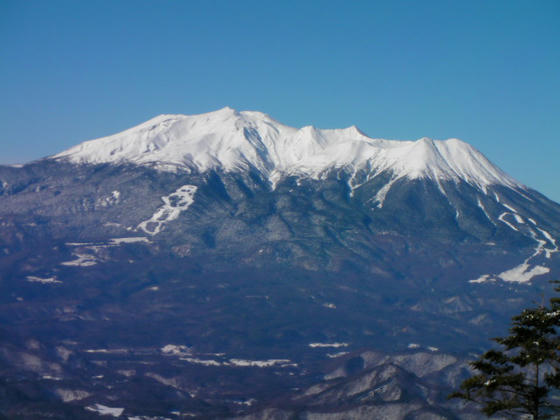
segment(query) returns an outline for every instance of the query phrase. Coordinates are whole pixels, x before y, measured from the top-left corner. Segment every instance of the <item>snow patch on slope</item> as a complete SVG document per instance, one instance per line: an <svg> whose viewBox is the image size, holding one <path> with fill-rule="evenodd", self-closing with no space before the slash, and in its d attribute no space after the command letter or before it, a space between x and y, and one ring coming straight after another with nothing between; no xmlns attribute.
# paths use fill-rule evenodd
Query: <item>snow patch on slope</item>
<svg viewBox="0 0 560 420"><path fill-rule="evenodd" d="M533 277L545 274L551 271L548 267L537 265L530 268L530 265L526 262L509 270L503 272L498 275L499 278L507 282L528 283Z"/></svg>
<svg viewBox="0 0 560 420"><path fill-rule="evenodd" d="M59 280L55 277L56 276L45 278L43 278L35 276L26 276L27 281L36 283L49 284L60 284L63 282Z"/></svg>
<svg viewBox="0 0 560 420"><path fill-rule="evenodd" d="M66 243L66 246L75 247L72 251L72 255L76 259L69 261L63 262L60 264L66 266L85 267L93 266L101 262L105 262L108 258L108 256L104 249L120 246L124 244L145 243L150 243L149 239L145 237L122 237L120 238L110 238L107 242L89 243L70 242Z"/></svg>
<svg viewBox="0 0 560 420"><path fill-rule="evenodd" d="M532 238L536 241L537 245L532 255L527 258L523 263L519 265L495 275L488 274L484 274L476 279L469 280L469 283L478 283L493 282L497 280L501 280L507 282L525 283L529 284L534 277L546 274L550 272L551 269L541 264L531 264L532 260L540 256L544 253L545 259L550 259L552 253L559 252L555 239L546 231L538 227L537 222L529 217L529 222L542 234L542 239L534 229L529 228L529 232ZM499 219L510 226L513 230L519 230L501 217L510 214L517 215L517 211L512 207L504 205L514 213L502 213ZM546 248L547 244L553 245L553 248ZM520 221L516 218L517 223L525 223Z"/></svg>
<svg viewBox="0 0 560 420"><path fill-rule="evenodd" d="M501 221L511 228L511 229L516 231L519 232L519 229L505 219L506 216L510 214L509 212L504 212L497 218Z"/></svg>
<svg viewBox="0 0 560 420"><path fill-rule="evenodd" d="M147 220L140 223L137 228L142 230L146 233L153 236L158 234L166 223L167 223L178 218L181 212L187 210L194 201L193 197L197 190L197 187L193 185L184 185L168 196L160 197L165 204L155 212L150 219Z"/></svg>
<svg viewBox="0 0 560 420"><path fill-rule="evenodd" d="M551 253L555 253L559 251L559 249L556 241L550 234L550 233L542 229L537 227L537 230L542 233L545 238L553 247L552 249L547 249L545 250L547 253L546 257L549 258Z"/></svg>
<svg viewBox="0 0 560 420"><path fill-rule="evenodd" d="M481 201L479 197L477 200L477 204L478 206L483 212L488 220L493 224L495 224L495 223L488 213L488 212Z"/></svg>
<svg viewBox="0 0 560 420"><path fill-rule="evenodd" d="M193 349L187 346L183 345L168 344L160 349L161 353L169 357L176 357L180 360L193 364L209 367L218 367L222 366L229 367L253 367L264 368L277 367L284 368L297 367L297 364L288 359L275 359L257 360L234 358L228 358L225 353L208 353L197 355L193 353ZM203 358L198 356L207 356ZM214 356L209 359L208 356Z"/></svg>
<svg viewBox="0 0 560 420"><path fill-rule="evenodd" d="M315 342L317 343L312 343L308 344L309 347L314 348L338 348L347 347L350 345L347 343L341 342L327 343L323 343Z"/></svg>
<svg viewBox="0 0 560 420"><path fill-rule="evenodd" d="M120 201L120 192L117 190L113 190L110 195L101 198L97 200L96 205L100 207L107 207L115 205L119 203Z"/></svg>
<svg viewBox="0 0 560 420"><path fill-rule="evenodd" d="M222 361L213 359L202 359L195 357L181 357L180 360L190 363L209 367L213 366L218 367L218 366L237 367L256 367L260 368L281 367L279 368L297 367L297 363L293 363L288 359L280 359L258 360L232 359Z"/></svg>
<svg viewBox="0 0 560 420"><path fill-rule="evenodd" d="M120 417L124 411L124 408L116 408L107 406L97 403L92 406L88 406L84 408L89 411L96 412L100 415L105 416L109 415L115 417Z"/></svg>
<svg viewBox="0 0 560 420"><path fill-rule="evenodd" d="M484 274L482 275L476 279L469 280L469 283L483 283L489 281L496 281L491 275L487 274Z"/></svg>
<svg viewBox="0 0 560 420"><path fill-rule="evenodd" d="M167 344L161 348L161 352L165 355L170 356L188 356L192 354L192 349L189 347L185 345L181 345Z"/></svg>
<svg viewBox="0 0 560 420"><path fill-rule="evenodd" d="M61 265L68 266L73 266L86 267L95 265L99 262L96 256L88 253L83 253L77 252L72 254L77 258L70 261L62 262Z"/></svg>
<svg viewBox="0 0 560 420"><path fill-rule="evenodd" d="M117 245L135 243L150 243L149 239L145 237L123 237L121 238L111 238L110 241L110 245Z"/></svg>
<svg viewBox="0 0 560 420"><path fill-rule="evenodd" d="M379 190L376 194L371 200L372 201L377 203L376 207L378 208L382 208L386 197L393 184L396 182L397 178L393 178Z"/></svg>
<svg viewBox="0 0 560 420"><path fill-rule="evenodd" d="M225 365L240 367L258 367L262 368L278 366L281 367L293 367L298 366L287 359L281 359L259 360L232 359Z"/></svg>

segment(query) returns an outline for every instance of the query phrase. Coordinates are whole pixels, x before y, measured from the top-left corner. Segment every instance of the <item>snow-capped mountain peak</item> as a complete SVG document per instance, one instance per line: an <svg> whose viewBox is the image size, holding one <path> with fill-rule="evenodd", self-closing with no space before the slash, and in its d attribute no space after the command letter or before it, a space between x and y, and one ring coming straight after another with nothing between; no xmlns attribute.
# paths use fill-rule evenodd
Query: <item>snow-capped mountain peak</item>
<svg viewBox="0 0 560 420"><path fill-rule="evenodd" d="M288 174L302 176L316 177L333 168L343 168L353 172L366 168L374 175L390 170L395 178L429 178L437 180L462 180L483 189L488 185L499 184L515 187L520 185L488 160L470 145L457 139L439 141L424 137L416 141L400 141L369 138L355 126L342 129L319 129L309 125L300 129L287 126L258 111L239 111L226 107L217 111L196 115L160 115L128 130L110 136L84 142L52 157L79 163L128 163L151 166L163 170L204 171L214 169L225 171L256 169L271 180Z"/></svg>

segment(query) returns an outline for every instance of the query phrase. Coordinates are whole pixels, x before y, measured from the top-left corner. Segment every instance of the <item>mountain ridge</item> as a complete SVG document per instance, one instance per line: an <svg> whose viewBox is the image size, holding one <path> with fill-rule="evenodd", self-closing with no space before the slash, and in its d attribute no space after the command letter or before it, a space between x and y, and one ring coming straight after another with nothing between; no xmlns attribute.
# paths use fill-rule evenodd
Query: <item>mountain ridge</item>
<svg viewBox="0 0 560 420"><path fill-rule="evenodd" d="M490 185L502 185L512 188L526 188L491 162L472 146L458 139L436 140L424 137L416 141L387 140L367 137L355 125L342 129L319 129L308 125L299 129L287 126L258 111L237 111L227 107L217 111L197 115L163 114L120 133L84 142L51 157L76 163L130 163L154 167L163 171L205 171L219 169L229 172L255 169L271 182L273 188L280 178L291 175L319 178L328 170L343 168L354 174L364 170L370 180L385 171L393 173L393 179L403 178L464 181L483 190Z"/></svg>

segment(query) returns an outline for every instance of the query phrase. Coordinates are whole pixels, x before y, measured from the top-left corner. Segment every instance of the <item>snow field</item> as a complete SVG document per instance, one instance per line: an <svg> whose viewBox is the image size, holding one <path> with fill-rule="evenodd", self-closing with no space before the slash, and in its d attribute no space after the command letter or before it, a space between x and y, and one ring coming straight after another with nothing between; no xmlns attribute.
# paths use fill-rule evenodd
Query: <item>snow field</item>
<svg viewBox="0 0 560 420"><path fill-rule="evenodd" d="M309 126L298 129L284 125L262 113L253 111L239 112L227 107L218 111L197 115L161 115L135 127L114 135L85 142L56 155L52 159L64 159L79 163L114 163L125 162L148 166L165 171L203 171L218 169L228 172L255 168L274 185L284 175L294 175L319 179L324 172L333 168L345 168L354 173L364 168L372 178L384 171L393 171L394 180L402 178L414 179L423 178L438 180L462 180L485 191L487 186L497 184L515 188L522 186L494 165L473 147L457 139L450 139L441 141L424 138L414 141L400 141L369 138L354 126L343 129L319 129ZM381 195L378 202L382 205Z"/></svg>
<svg viewBox="0 0 560 420"><path fill-rule="evenodd" d="M137 228L152 236L156 235L161 232L161 230L165 224L178 218L182 211L186 211L194 201L194 195L197 191L197 187L193 185L184 185L168 196L160 197L165 204L155 212L150 219L147 220L140 223Z"/></svg>

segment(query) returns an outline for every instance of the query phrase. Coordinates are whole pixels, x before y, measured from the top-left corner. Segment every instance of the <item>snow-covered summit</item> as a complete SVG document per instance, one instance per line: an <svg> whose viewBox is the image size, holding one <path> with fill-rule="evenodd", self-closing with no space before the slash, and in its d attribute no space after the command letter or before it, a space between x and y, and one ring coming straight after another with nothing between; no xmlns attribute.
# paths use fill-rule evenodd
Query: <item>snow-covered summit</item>
<svg viewBox="0 0 560 420"><path fill-rule="evenodd" d="M227 171L239 171L251 168L259 171L273 182L284 175L292 175L316 177L333 168L344 168L352 173L365 168L372 177L387 170L393 173L393 179L405 177L410 179L427 178L438 180L462 180L483 189L492 184L500 184L515 188L520 185L488 160L472 146L457 139L450 139L441 141L424 138L414 141L400 141L368 138L355 125L344 129L318 129L310 125L299 129L284 125L263 113L255 111L237 111L227 107L217 111L196 115L161 115L130 129L110 136L84 142L52 157L56 159L66 159L76 163L130 163L155 167L161 170L205 171L211 169Z"/></svg>

